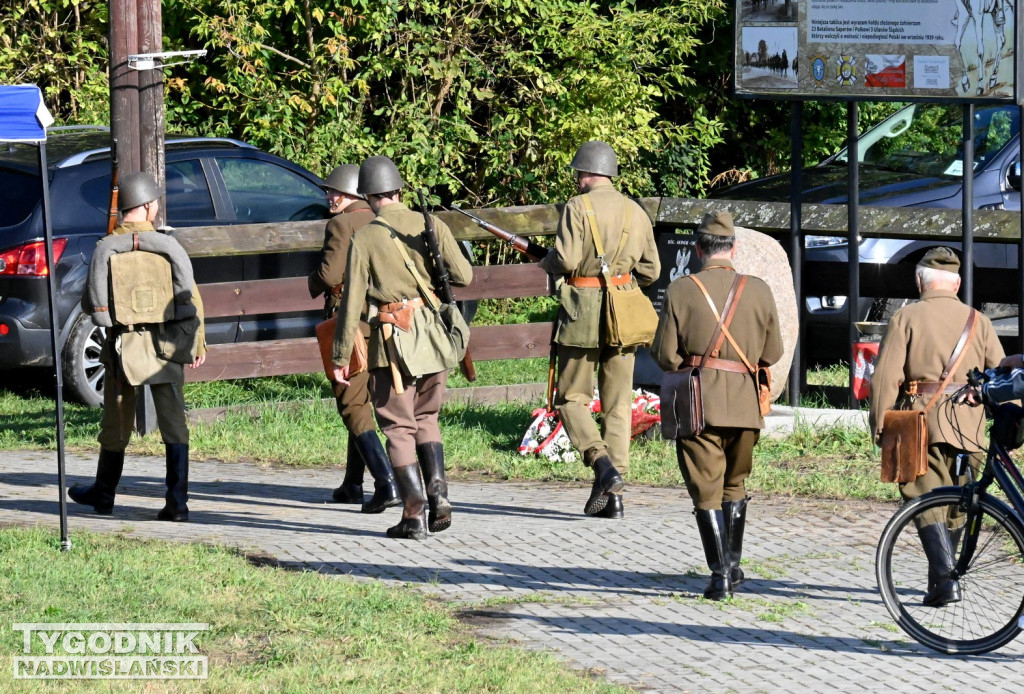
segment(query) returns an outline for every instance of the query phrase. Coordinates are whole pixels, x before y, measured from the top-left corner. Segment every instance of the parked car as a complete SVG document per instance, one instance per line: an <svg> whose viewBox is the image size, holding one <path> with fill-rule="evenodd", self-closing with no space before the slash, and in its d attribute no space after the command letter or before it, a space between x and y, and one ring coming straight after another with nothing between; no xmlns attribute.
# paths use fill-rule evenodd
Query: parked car
<svg viewBox="0 0 1024 694"><path fill-rule="evenodd" d="M91 406L101 404L104 369L98 358L103 332L79 308L89 264L97 240L105 234L110 203L111 168L107 128L51 128L47 144L54 243L57 312L65 386L72 397ZM169 226L180 227L323 219L328 215L320 178L302 167L237 140L168 136L166 140L166 213ZM8 370L52 366L43 225L37 153L34 146L12 144L0 153L0 369ZM319 257L317 251L193 259L197 284L306 276ZM310 336L321 311L293 314L219 318L207 321L207 339L210 344Z"/></svg>
<svg viewBox="0 0 1024 694"><path fill-rule="evenodd" d="M962 209L962 106L930 103L907 105L861 135L859 143L860 205L876 206ZM1015 105L976 106L974 118L974 208L1020 210L1021 204L1019 153L1019 111ZM830 362L848 358L846 296L806 297L807 337L804 342L810 360ZM847 149L843 149L819 164L803 170L803 203L847 204ZM860 263L898 263L906 266L908 273L928 248L944 244L960 250L960 243L869 238L860 243ZM790 201L790 178L788 174L757 179L711 193L710 198L763 201ZM844 237L806 236L806 260L847 262L849 245ZM975 265L981 268L1016 268L1015 248L1007 244L976 244ZM862 298L857 311L860 320L885 320L907 300ZM993 318L1015 326L1016 306L993 303L982 308Z"/></svg>

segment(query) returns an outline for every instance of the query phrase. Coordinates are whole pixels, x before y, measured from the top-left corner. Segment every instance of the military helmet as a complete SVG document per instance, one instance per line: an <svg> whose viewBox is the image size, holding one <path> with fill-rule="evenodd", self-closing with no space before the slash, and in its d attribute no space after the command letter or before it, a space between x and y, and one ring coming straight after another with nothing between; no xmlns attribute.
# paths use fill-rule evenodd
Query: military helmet
<svg viewBox="0 0 1024 694"><path fill-rule="evenodd" d="M131 172L120 179L118 189L118 209L122 212L138 207L159 198L163 192L151 175L145 172Z"/></svg>
<svg viewBox="0 0 1024 694"><path fill-rule="evenodd" d="M323 187L356 197L363 197L357 192L358 184L359 166L351 164L343 164L336 167L328 176Z"/></svg>
<svg viewBox="0 0 1024 694"><path fill-rule="evenodd" d="M591 140L580 146L570 164L570 168L582 172L587 172L609 177L618 176L617 156L611 146L601 140Z"/></svg>
<svg viewBox="0 0 1024 694"><path fill-rule="evenodd" d="M404 187L405 183L393 161L387 156L372 156L365 160L359 168L357 193L364 196L381 194L399 190Z"/></svg>

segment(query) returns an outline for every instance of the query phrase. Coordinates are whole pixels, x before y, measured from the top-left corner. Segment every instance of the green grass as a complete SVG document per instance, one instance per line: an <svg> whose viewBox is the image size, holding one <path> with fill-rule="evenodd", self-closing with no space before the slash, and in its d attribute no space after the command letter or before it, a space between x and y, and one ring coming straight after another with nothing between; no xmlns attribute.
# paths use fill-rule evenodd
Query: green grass
<svg viewBox="0 0 1024 694"><path fill-rule="evenodd" d="M71 552L59 553L52 533L42 529L0 529L0 623L41 622L61 623L188 622L208 623L211 630L195 640L202 654L209 656L209 679L205 682L147 680L143 690L151 692L479 692L625 692L567 669L548 655L505 646L493 647L465 634L453 610L414 591L371 582L253 565L229 550L201 545L147 541L77 532ZM139 682L81 681L61 682L19 681L18 692L143 691ZM8 628L0 629L0 649L7 662L22 649L21 633ZM0 690L8 690L12 671L9 666L0 673Z"/></svg>

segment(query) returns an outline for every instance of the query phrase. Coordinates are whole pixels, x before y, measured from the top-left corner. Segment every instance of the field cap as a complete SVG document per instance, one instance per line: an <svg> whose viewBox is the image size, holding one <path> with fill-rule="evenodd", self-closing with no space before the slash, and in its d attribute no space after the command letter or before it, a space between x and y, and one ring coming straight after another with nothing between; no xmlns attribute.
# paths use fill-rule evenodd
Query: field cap
<svg viewBox="0 0 1024 694"><path fill-rule="evenodd" d="M932 268L958 274L960 267L960 261L956 254L948 247L936 247L927 251L927 252L918 263L918 267Z"/></svg>
<svg viewBox="0 0 1024 694"><path fill-rule="evenodd" d="M727 211L714 211L705 213L697 229L697 233L707 234L707 235L732 238L735 237L735 231L731 214Z"/></svg>

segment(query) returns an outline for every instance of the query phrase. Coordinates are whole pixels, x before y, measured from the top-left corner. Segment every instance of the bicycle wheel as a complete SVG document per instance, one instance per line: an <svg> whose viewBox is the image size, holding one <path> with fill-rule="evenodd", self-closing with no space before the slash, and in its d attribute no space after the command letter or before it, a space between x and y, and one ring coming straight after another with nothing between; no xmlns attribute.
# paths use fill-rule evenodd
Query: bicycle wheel
<svg viewBox="0 0 1024 694"><path fill-rule="evenodd" d="M921 644L946 654L980 654L999 648L1013 639L1022 628L1021 616L1024 611L1024 526L1006 505L988 496L981 501L982 521L975 553L965 573L959 580L961 600L939 607L925 606L922 601L929 588L929 566L917 528L963 514L960 492L941 492L924 496L902 507L890 520L880 538L876 558L876 576L884 604L900 628ZM954 545L955 559L959 558L963 542Z"/></svg>

